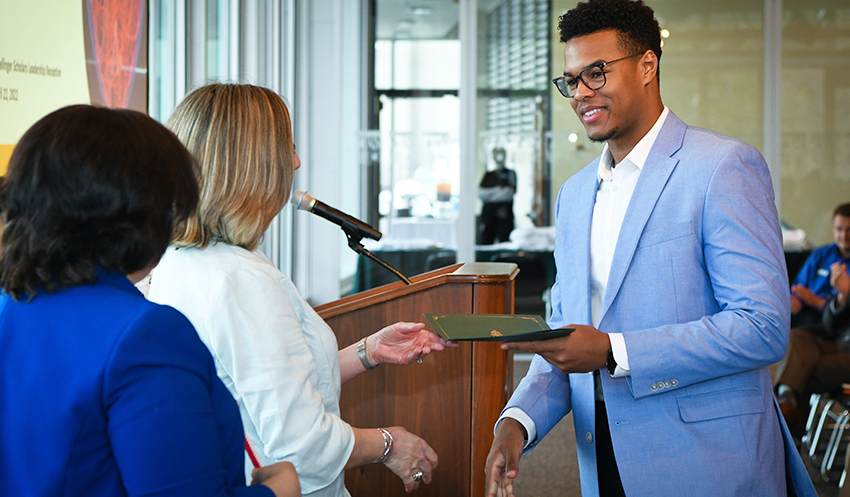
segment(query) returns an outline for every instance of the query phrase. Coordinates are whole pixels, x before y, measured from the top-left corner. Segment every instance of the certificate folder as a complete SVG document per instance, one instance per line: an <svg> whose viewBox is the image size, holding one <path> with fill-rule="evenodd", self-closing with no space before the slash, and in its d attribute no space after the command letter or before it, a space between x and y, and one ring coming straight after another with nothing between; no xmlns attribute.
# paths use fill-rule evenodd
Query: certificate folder
<svg viewBox="0 0 850 497"><path fill-rule="evenodd" d="M564 336L572 332L573 328L566 328L551 330L540 316L532 315L488 314L427 314L423 314L437 333L446 340L467 341L495 341L500 342L542 340Z"/></svg>

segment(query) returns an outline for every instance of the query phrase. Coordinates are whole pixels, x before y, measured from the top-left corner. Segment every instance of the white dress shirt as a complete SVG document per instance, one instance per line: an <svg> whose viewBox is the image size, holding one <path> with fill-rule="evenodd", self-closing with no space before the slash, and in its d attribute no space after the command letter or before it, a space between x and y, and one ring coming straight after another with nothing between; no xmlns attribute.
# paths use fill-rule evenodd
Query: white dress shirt
<svg viewBox="0 0 850 497"><path fill-rule="evenodd" d="M641 171L670 110L665 106L657 121L649 131L619 164L613 165L613 157L606 143L602 153L598 171L598 189L592 217L590 247L591 271L591 299L592 325L598 328L601 317L601 309L615 250L624 218ZM621 333L608 333L617 367L614 376L621 377L629 374L628 356Z"/></svg>
<svg viewBox="0 0 850 497"><path fill-rule="evenodd" d="M187 317L213 355L218 375L238 402L246 434L262 464L286 461L295 464L304 497L346 497L343 470L353 449L355 440L352 428L340 418L339 401L341 383L336 336L328 326L299 294L293 283L258 251L252 253L239 247L218 243L205 248L169 248L151 275L149 300L174 307ZM250 461L246 456L246 473L250 482Z"/></svg>
<svg viewBox="0 0 850 497"><path fill-rule="evenodd" d="M655 124L620 163L615 165L607 144L603 149L598 168L598 184L591 225L590 250L591 274L590 272L592 325L598 327L601 317L601 309L609 274L622 224L641 171L670 110L665 106ZM613 377L622 377L630 374L627 351L621 332L608 333L617 367ZM506 417L514 418L524 426L528 435L526 446L536 440L536 428L532 419L520 409L515 407L506 410L500 417L499 421Z"/></svg>

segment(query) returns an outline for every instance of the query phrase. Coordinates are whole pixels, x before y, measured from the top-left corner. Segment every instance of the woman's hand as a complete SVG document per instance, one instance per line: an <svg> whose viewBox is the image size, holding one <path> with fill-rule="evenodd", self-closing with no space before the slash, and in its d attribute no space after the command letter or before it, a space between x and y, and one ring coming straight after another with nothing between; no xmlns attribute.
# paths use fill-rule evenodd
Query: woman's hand
<svg viewBox="0 0 850 497"><path fill-rule="evenodd" d="M422 439L401 427L392 427L387 429L392 435L394 441L392 452L388 460L383 463L402 480L405 486L405 491L409 493L417 489L420 483L414 477L418 472L422 472L421 482L430 483L432 478L432 473L438 463L438 457L434 450Z"/></svg>
<svg viewBox="0 0 850 497"><path fill-rule="evenodd" d="M448 347L457 347L457 342L447 341L430 332L424 330L424 323L413 323L399 322L382 329L368 338L366 348L368 361L374 365L382 363L401 364L408 364L421 359L433 351L441 351Z"/></svg>
<svg viewBox="0 0 850 497"><path fill-rule="evenodd" d="M252 473L252 485L257 484L262 484L268 487L272 490L276 497L301 497L301 491L299 482L294 465L288 462L280 462L267 466L254 469Z"/></svg>

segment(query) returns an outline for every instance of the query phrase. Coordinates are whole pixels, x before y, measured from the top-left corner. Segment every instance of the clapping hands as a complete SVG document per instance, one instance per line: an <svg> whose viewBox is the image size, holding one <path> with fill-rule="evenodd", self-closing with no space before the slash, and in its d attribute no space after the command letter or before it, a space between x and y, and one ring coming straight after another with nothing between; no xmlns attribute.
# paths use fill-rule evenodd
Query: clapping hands
<svg viewBox="0 0 850 497"><path fill-rule="evenodd" d="M837 302L839 307L844 305L850 292L850 277L848 274L846 264L837 262L831 265L830 282L833 287L838 291Z"/></svg>

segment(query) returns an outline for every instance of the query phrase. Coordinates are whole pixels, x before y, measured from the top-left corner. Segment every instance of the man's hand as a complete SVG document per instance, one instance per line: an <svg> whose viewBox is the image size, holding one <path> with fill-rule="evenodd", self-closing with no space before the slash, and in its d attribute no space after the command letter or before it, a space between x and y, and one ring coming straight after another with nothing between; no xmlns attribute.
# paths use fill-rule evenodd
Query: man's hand
<svg viewBox="0 0 850 497"><path fill-rule="evenodd" d="M518 468L519 462L525 442L525 431L521 424L512 418L504 418L499 424L485 465L486 483L486 497L514 497L512 485L512 481L518 476Z"/></svg>
<svg viewBox="0 0 850 497"><path fill-rule="evenodd" d="M822 310L827 303L826 299L820 297L805 286L799 284L792 286L791 290L792 294L798 298L807 305L817 310Z"/></svg>
<svg viewBox="0 0 850 497"><path fill-rule="evenodd" d="M802 301L793 294L791 294L791 314L796 314L802 310L803 306L803 305Z"/></svg>
<svg viewBox="0 0 850 497"><path fill-rule="evenodd" d="M546 340L518 342L506 342L501 345L502 350L520 350L535 353L541 356L548 362L564 373L586 373L606 367L608 351L611 347L609 337L591 326L583 325L571 325L567 327L576 329L570 335Z"/></svg>

